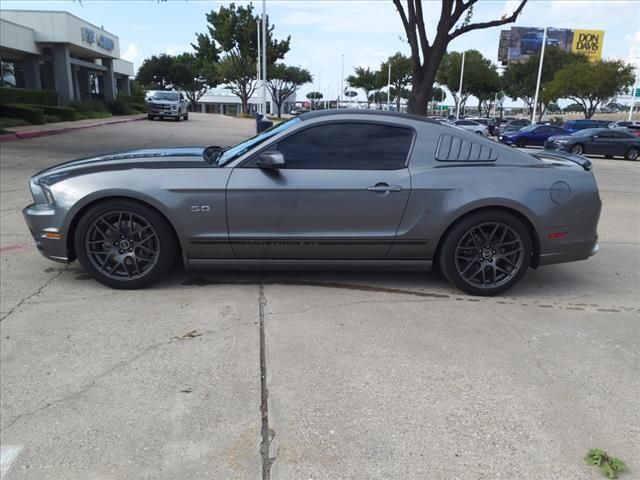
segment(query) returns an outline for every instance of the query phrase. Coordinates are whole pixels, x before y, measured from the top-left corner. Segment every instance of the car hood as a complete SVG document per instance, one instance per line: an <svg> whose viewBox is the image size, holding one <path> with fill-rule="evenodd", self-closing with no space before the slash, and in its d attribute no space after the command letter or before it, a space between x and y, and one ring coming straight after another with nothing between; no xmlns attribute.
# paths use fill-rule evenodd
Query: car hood
<svg viewBox="0 0 640 480"><path fill-rule="evenodd" d="M513 129L515 130L507 130L499 133L503 136L510 137L520 135L527 132L522 132L518 129Z"/></svg>
<svg viewBox="0 0 640 480"><path fill-rule="evenodd" d="M34 182L50 185L69 177L105 171L158 168L201 168L208 165L203 158L204 147L179 147L177 148L147 149L132 150L83 158L63 163L49 168L40 172L33 177Z"/></svg>
<svg viewBox="0 0 640 480"><path fill-rule="evenodd" d="M150 99L149 102L150 104L157 105L170 105L168 106L174 105L178 105L179 101L158 100L156 100Z"/></svg>

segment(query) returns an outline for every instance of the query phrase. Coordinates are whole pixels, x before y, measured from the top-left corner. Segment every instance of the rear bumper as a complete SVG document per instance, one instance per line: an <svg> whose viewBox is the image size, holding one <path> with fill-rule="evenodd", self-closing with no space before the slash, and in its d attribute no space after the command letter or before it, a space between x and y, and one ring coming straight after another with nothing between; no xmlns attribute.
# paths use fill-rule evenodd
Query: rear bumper
<svg viewBox="0 0 640 480"><path fill-rule="evenodd" d="M596 237L593 241L589 241L576 243L569 243L551 252L545 252L540 255L538 265L548 265L582 260L586 260L597 253L599 249L599 245Z"/></svg>
<svg viewBox="0 0 640 480"><path fill-rule="evenodd" d="M69 263L69 253L67 247L67 240L65 235L61 230L62 221L61 216L53 206L31 204L23 209L23 216L33 238L38 250L42 255L51 260L63 263ZM60 234L60 238L51 238L46 234Z"/></svg>

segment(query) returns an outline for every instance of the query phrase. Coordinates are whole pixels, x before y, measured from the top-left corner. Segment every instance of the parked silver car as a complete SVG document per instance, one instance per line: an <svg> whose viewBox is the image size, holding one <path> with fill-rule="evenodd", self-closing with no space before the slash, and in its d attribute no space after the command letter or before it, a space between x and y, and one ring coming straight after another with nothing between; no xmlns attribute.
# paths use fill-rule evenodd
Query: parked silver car
<svg viewBox="0 0 640 480"><path fill-rule="evenodd" d="M342 268L373 267L429 270L436 263L452 283L470 294L495 295L516 284L529 267L586 259L597 251L597 226L601 204L588 159L563 152L523 153L476 135L416 116L384 112L335 110L301 114L233 147L146 149L72 161L40 172L29 181L34 203L24 208L24 216L40 251L50 259L68 263L77 258L90 275L99 281L114 288L140 288L166 275L179 253L186 268L224 268L246 266L257 268Z"/></svg>
<svg viewBox="0 0 640 480"><path fill-rule="evenodd" d="M474 133L480 135L487 137L489 134L489 127L476 121L463 119L464 120L456 120L451 122L451 125Z"/></svg>
<svg viewBox="0 0 640 480"><path fill-rule="evenodd" d="M188 101L181 92L167 91L158 91L147 101L147 107L148 119L152 120L157 117L162 118L172 118L179 122L181 119L188 120L189 118Z"/></svg>

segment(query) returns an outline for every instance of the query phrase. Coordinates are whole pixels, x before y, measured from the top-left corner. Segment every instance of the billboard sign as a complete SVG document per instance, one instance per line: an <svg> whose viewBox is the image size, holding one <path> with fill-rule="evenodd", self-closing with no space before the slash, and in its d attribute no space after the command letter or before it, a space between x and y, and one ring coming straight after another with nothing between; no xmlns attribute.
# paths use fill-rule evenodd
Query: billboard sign
<svg viewBox="0 0 640 480"><path fill-rule="evenodd" d="M592 61L601 60L604 35L604 31L598 30L582 30L547 28L546 47L556 47L568 52L572 52L585 55ZM513 27L508 31L501 32L499 60L505 63L524 61L536 54L541 50L544 32L543 28L525 27Z"/></svg>

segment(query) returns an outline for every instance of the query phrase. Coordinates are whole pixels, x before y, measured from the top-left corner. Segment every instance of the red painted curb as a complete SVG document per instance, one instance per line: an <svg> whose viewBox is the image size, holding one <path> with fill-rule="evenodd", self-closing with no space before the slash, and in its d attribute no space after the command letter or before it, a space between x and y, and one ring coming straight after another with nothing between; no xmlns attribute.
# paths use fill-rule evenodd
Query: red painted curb
<svg viewBox="0 0 640 480"><path fill-rule="evenodd" d="M82 125L66 127L56 129L40 130L17 132L0 136L0 142L9 141L20 139L27 139L66 133L71 131L97 127L102 126L113 125L143 120L147 117L143 117L139 118L118 120L109 122L102 122L94 124Z"/></svg>

